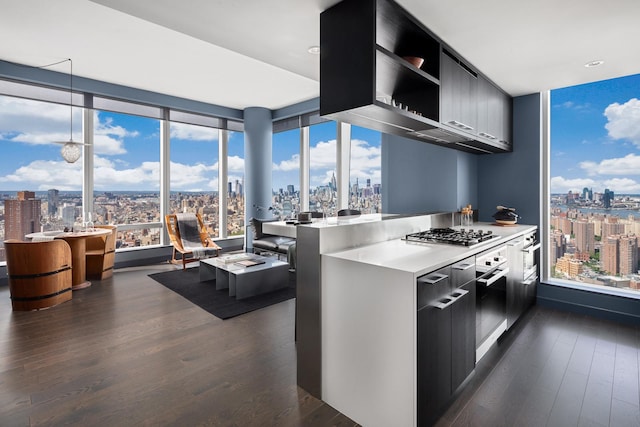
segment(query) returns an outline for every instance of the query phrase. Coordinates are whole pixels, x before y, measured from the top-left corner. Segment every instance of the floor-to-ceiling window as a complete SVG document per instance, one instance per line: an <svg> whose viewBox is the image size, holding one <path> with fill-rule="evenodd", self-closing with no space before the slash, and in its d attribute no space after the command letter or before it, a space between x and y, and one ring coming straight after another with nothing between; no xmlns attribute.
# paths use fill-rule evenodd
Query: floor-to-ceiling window
<svg viewBox="0 0 640 427"><path fill-rule="evenodd" d="M640 234L640 74L621 78L554 90L550 92L549 237L547 250L550 280L560 284L585 286L592 290L611 291L637 295L640 290L639 260Z"/></svg>
<svg viewBox="0 0 640 427"><path fill-rule="evenodd" d="M161 229L146 224L161 222L160 211L160 120L146 117L100 110L96 110L94 121L94 185L93 190L94 200L93 215L95 224L113 224L118 225L116 248L145 246L159 244Z"/></svg>
<svg viewBox="0 0 640 427"><path fill-rule="evenodd" d="M218 171L218 151L219 129L184 123L170 122L170 186L169 209L170 213L184 212L199 213L210 235L215 238L220 236L219 224Z"/></svg>
<svg viewBox="0 0 640 427"><path fill-rule="evenodd" d="M337 143L336 139L337 133L336 122L331 121L313 125L309 127L309 142L310 146L309 159L310 166L309 177L309 210L314 211L322 212L327 216L336 216L337 212Z"/></svg>
<svg viewBox="0 0 640 427"><path fill-rule="evenodd" d="M261 213L266 217L270 214L277 218L281 219L288 218L300 212L300 128L293 129L273 134L273 138L272 155L273 159L272 180L272 206L264 207L265 211Z"/></svg>
<svg viewBox="0 0 640 427"><path fill-rule="evenodd" d="M228 131L228 147L227 166L228 170L227 185L228 198L227 203L227 233L228 237L240 235L244 235L245 231L244 223L245 201L244 177L245 175L244 150L244 133L241 131L232 131Z"/></svg>
<svg viewBox="0 0 640 427"><path fill-rule="evenodd" d="M380 132L356 126L351 126L351 145L349 196L349 208L358 210L364 213L381 213L381 136Z"/></svg>
<svg viewBox="0 0 640 427"><path fill-rule="evenodd" d="M0 261L4 261L4 252L1 242L7 239L24 239L24 235L34 231L49 230L78 227L82 225L82 160L72 163L65 162L61 155L61 141L70 141L71 114L73 114L73 141L81 141L81 109L47 102L37 101L8 96L0 96L0 142L2 157L0 164L0 193L3 200L0 217ZM24 213L17 217L19 211ZM24 214L28 209L30 214Z"/></svg>

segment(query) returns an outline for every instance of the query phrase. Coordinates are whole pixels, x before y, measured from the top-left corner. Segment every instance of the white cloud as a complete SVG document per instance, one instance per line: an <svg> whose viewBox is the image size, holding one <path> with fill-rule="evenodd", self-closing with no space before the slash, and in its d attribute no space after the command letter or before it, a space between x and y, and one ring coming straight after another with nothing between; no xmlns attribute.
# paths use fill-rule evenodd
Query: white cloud
<svg viewBox="0 0 640 427"><path fill-rule="evenodd" d="M69 106L34 101L25 99L10 97L0 97L0 137L9 141L35 145L51 144L55 141L68 141L69 137L71 113ZM81 136L81 109L73 107L74 140L79 140Z"/></svg>
<svg viewBox="0 0 640 427"><path fill-rule="evenodd" d="M608 188L614 190L618 194L640 194L640 183L634 180L627 178L614 178L609 180L605 180L603 183L603 188Z"/></svg>
<svg viewBox="0 0 640 427"><path fill-rule="evenodd" d="M353 176L353 170L377 170L379 173L381 166L381 148L369 146L368 142L366 141L355 139L351 141L351 172Z"/></svg>
<svg viewBox="0 0 640 427"><path fill-rule="evenodd" d="M216 129L206 127L174 122L170 123L170 138L193 141L214 141L218 140L218 130Z"/></svg>
<svg viewBox="0 0 640 427"><path fill-rule="evenodd" d="M316 146L310 148L310 170L314 170L331 168L332 170L336 168L336 157L337 143L335 139L334 140L317 142Z"/></svg>
<svg viewBox="0 0 640 427"><path fill-rule="evenodd" d="M602 175L640 175L640 156L633 154L629 154L626 156L621 158L605 159L599 162L587 161L582 162L579 164L581 169L585 170L589 176Z"/></svg>
<svg viewBox="0 0 640 427"><path fill-rule="evenodd" d="M81 190L83 181L82 166L80 162L70 164L62 160L58 161L48 160L37 160L18 168L12 173L0 177L0 183L20 184L27 188L39 191L43 191L54 187L60 190Z"/></svg>
<svg viewBox="0 0 640 427"><path fill-rule="evenodd" d="M561 176L551 177L550 184L550 189L551 193L566 193L569 191L576 192L580 192L584 187L593 188L596 192L600 185L598 182L592 179L586 178L568 179Z"/></svg>
<svg viewBox="0 0 640 427"><path fill-rule="evenodd" d="M560 108L574 110L586 110L591 109L591 104L587 103L583 104L579 104L572 101L564 101L566 102L560 104L556 104L552 107L556 108Z"/></svg>
<svg viewBox="0 0 640 427"><path fill-rule="evenodd" d="M272 167L274 171L292 171L299 170L300 158L299 154L294 154L290 159L282 160L279 164L273 163Z"/></svg>
<svg viewBox="0 0 640 427"><path fill-rule="evenodd" d="M229 172L234 172L244 174L245 167L244 164L244 159L238 156L229 156L227 162L227 167Z"/></svg>
<svg viewBox="0 0 640 427"><path fill-rule="evenodd" d="M604 114L607 118L609 122L604 126L608 131L609 136L614 139L627 139L640 148L640 100L633 98L623 104L615 103L610 105L605 109Z"/></svg>

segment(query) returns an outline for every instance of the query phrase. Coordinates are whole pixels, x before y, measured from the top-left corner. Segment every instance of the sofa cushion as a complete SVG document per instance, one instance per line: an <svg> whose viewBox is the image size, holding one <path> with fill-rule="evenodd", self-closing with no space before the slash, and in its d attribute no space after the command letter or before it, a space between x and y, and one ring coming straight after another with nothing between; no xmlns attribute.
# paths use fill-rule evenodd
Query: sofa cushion
<svg viewBox="0 0 640 427"><path fill-rule="evenodd" d="M288 237L271 235L263 235L263 238L259 239L253 241L253 247L259 249L267 250L273 252L277 252L281 253L286 254L289 246L294 243L296 240Z"/></svg>
<svg viewBox="0 0 640 427"><path fill-rule="evenodd" d="M252 229L253 233L253 238L254 240L261 239L265 236L262 229L262 224L266 222L272 222L279 221L276 219L263 219L251 218L250 221L250 225Z"/></svg>

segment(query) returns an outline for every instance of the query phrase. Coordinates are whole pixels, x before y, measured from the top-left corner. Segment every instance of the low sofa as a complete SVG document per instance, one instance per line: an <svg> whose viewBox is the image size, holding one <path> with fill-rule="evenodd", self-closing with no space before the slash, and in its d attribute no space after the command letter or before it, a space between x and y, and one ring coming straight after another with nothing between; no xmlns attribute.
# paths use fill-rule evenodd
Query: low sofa
<svg viewBox="0 0 640 427"><path fill-rule="evenodd" d="M264 252L263 251L277 254L279 256L287 256L289 252L289 248L296 243L296 238L266 234L263 231L262 225L266 222L270 222L279 221L276 219L264 219L250 218L250 226L252 230L252 238L251 242L254 253Z"/></svg>

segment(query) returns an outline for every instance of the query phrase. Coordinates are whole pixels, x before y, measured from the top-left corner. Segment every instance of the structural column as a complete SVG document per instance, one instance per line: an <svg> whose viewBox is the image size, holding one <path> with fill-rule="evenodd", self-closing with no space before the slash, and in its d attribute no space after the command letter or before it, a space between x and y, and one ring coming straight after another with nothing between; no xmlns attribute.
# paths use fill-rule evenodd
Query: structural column
<svg viewBox="0 0 640 427"><path fill-rule="evenodd" d="M253 217L260 218L271 218L272 192L272 115L271 110L260 107L250 107L244 110L244 138L245 160L245 224L249 224L249 219Z"/></svg>

